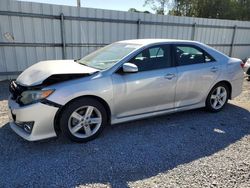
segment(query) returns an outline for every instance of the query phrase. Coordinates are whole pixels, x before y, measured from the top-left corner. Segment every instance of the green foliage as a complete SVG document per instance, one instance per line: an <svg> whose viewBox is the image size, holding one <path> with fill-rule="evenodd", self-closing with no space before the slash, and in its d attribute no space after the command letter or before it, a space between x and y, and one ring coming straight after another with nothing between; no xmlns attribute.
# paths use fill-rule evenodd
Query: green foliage
<svg viewBox="0 0 250 188"><path fill-rule="evenodd" d="M157 13L155 14L159 14L164 15L166 12L166 8L170 5L168 4L172 1L170 0L145 0L144 5L145 6L149 5L153 11L154 10Z"/></svg>
<svg viewBox="0 0 250 188"><path fill-rule="evenodd" d="M246 20L250 20L250 14L248 13L250 9L250 0L175 0L173 9L169 11L170 16L171 15L188 16L195 17L212 18L227 19Z"/></svg>
<svg viewBox="0 0 250 188"><path fill-rule="evenodd" d="M145 0L144 6L149 4L154 11L158 14L164 14L168 10L168 14L172 15L183 16L197 17L210 18L229 19L242 20L250 20L250 0Z"/></svg>
<svg viewBox="0 0 250 188"><path fill-rule="evenodd" d="M131 8L127 11L131 12L142 13L146 13L150 14L152 12L146 11L140 11L134 8Z"/></svg>

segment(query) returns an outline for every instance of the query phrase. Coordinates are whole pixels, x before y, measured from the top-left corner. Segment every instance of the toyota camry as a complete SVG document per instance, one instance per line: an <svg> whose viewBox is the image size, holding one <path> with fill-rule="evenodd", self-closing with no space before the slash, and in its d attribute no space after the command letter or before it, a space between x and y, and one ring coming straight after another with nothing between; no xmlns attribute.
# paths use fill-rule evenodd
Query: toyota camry
<svg viewBox="0 0 250 188"><path fill-rule="evenodd" d="M243 71L241 67L241 60L230 57L204 44L194 41L162 39L141 39L139 40L129 40L116 42L100 49L78 60L55 60L38 62L22 72L15 81L11 82L9 87L10 91L9 103L10 125L15 132L26 140L33 141L55 137L60 133L75 142L85 142L96 138L107 125L130 121L164 114L205 107L209 112L218 112L223 109L229 99L232 99L242 93Z"/></svg>

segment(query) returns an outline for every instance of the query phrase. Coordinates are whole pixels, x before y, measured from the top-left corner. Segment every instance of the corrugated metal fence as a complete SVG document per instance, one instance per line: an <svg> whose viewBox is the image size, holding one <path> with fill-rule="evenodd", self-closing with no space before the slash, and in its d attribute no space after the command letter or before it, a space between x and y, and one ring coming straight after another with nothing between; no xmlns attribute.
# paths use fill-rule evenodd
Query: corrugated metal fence
<svg viewBox="0 0 250 188"><path fill-rule="evenodd" d="M154 15L148 14L106 10L65 6L25 2L20 2L9 0L0 0L0 79L10 78L16 75L29 66L41 60L54 59L77 59L99 48L115 41L138 38L164 38L187 39L195 40L203 42L231 56L237 57L242 59L250 55L250 22L183 17Z"/></svg>

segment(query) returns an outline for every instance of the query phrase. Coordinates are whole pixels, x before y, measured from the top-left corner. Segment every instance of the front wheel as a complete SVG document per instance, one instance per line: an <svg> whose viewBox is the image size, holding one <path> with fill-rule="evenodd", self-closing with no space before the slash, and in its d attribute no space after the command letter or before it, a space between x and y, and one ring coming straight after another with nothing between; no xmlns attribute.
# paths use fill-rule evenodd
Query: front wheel
<svg viewBox="0 0 250 188"><path fill-rule="evenodd" d="M206 100L206 107L209 111L213 112L217 112L223 109L228 100L229 95L229 91L228 87L224 84L222 83L218 83L220 84L215 85L210 92Z"/></svg>
<svg viewBox="0 0 250 188"><path fill-rule="evenodd" d="M107 123L107 114L105 109L103 105L98 101L94 99L90 98L81 98L83 99L78 99L69 104L62 113L61 116L60 120L60 124L62 131L66 137L67 137L71 140L77 142L86 142L95 139L101 132Z"/></svg>

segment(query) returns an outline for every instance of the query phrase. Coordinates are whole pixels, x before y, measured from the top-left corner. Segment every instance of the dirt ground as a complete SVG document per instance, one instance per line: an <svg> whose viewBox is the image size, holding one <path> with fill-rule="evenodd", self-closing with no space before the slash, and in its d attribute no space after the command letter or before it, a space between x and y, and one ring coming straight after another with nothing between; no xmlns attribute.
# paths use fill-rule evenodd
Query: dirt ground
<svg viewBox="0 0 250 188"><path fill-rule="evenodd" d="M215 114L199 109L132 122L108 127L98 139L85 144L76 144L68 141L62 137L36 142L28 142L16 135L10 128L8 122L7 110L8 82L0 83L0 169L0 187L126 187L238 187L242 188L250 186L250 82L245 81L242 94L230 102L223 111Z"/></svg>

